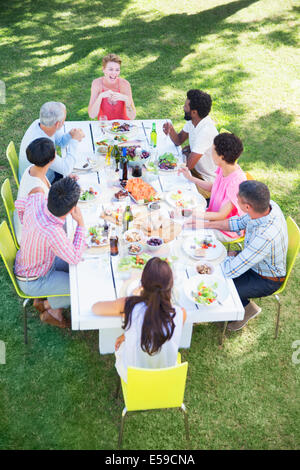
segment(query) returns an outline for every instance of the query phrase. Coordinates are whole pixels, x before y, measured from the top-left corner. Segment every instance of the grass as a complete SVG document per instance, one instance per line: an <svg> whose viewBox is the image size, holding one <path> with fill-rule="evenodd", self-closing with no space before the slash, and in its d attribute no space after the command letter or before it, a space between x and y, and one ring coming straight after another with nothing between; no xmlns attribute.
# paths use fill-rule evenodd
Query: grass
<svg viewBox="0 0 300 470"><path fill-rule="evenodd" d="M192 0L188 2L164 0L90 0L14 1L2 7L0 22L0 44L1 78L6 86L6 105L0 104L1 122L0 185L7 176L15 187L5 156L5 150L10 140L14 140L17 150L26 128L37 117L42 102L58 99L66 104L69 120L86 120L91 81L101 73L100 58L111 51L120 54L123 60L122 75L131 82L138 118L171 118L178 131L183 125L183 107L186 91L191 88L204 89L214 97L212 115L218 125L226 127L242 138L245 150L240 162L242 167L270 187L273 199L280 204L285 215L292 215L299 225L299 79L296 72L299 61L297 29L299 6L295 1L275 0ZM23 345L21 302L17 299L1 261L0 266L0 339L6 343L6 365L0 365L0 449L115 449L122 403L111 398L117 381L113 356L98 356L98 332L66 332L41 324L37 317L30 320L30 345ZM263 313L243 330L230 334L223 348L217 346L218 327L214 324L194 326L191 349L182 351L183 360L190 362L185 401L190 414L191 440L193 449L298 449L300 444L298 394L300 366L292 363L292 343L299 338L299 287L300 269L298 260L284 296L280 332L277 341L273 340L275 302L271 297L261 300ZM126 424L123 448L128 449L184 449L183 417L176 410L130 415ZM5 217L3 205L0 205L1 219Z"/></svg>

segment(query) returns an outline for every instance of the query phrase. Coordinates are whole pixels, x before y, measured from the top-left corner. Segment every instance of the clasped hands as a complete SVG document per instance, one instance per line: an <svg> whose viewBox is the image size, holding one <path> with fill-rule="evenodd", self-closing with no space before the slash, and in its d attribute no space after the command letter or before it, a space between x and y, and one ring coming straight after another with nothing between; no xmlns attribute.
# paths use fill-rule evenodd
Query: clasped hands
<svg viewBox="0 0 300 470"><path fill-rule="evenodd" d="M108 90L103 92L98 96L101 96L103 100L103 98L109 98L110 101L114 103L115 103L118 101L124 101L128 107L130 105L130 101L128 96L124 94L117 92L115 92L111 90Z"/></svg>

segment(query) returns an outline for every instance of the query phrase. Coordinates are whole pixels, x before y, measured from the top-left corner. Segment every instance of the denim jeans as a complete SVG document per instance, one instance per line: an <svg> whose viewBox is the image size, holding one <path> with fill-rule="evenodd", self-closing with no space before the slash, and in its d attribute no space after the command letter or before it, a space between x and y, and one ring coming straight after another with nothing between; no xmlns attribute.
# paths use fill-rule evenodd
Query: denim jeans
<svg viewBox="0 0 300 470"><path fill-rule="evenodd" d="M21 281L17 280L19 286L24 293L33 296L44 296L56 294L70 294L69 281L69 264L57 257L56 258L51 268L45 276L41 277L34 281ZM52 309L62 308L66 308L70 306L70 296L63 296L61 297L49 297L48 300Z"/></svg>
<svg viewBox="0 0 300 470"><path fill-rule="evenodd" d="M258 274L254 271L250 269L238 277L233 279L233 281L240 297L242 303L244 307L249 303L249 298L258 298L268 296L277 291L281 287L282 282L278 282L266 279L264 279Z"/></svg>

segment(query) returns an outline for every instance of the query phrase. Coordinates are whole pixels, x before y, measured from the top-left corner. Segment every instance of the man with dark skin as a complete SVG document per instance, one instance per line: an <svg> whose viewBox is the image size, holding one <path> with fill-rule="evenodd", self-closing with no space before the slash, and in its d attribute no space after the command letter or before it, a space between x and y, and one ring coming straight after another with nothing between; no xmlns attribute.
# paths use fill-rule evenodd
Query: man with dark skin
<svg viewBox="0 0 300 470"><path fill-rule="evenodd" d="M213 182L215 178L215 172L217 168L212 158L212 146L214 137L219 133L209 115L212 103L210 95L200 90L189 90L187 93L187 98L184 105L184 117L187 122L181 131L178 134L171 123L166 122L163 127L165 134L169 136L175 145L180 146L189 138L189 145L185 146L182 151L186 156L187 167L192 171L192 175L203 180ZM200 188L196 188L205 198L209 198L210 193Z"/></svg>

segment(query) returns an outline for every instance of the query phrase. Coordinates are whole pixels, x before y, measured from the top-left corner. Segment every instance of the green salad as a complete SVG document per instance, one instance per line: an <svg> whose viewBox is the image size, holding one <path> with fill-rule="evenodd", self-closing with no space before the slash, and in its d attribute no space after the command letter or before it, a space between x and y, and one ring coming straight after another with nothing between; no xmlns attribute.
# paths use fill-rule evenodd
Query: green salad
<svg viewBox="0 0 300 470"><path fill-rule="evenodd" d="M211 286L206 286L204 281L202 281L197 287L197 291L192 291L192 296L194 299L196 303L201 304L209 305L216 301L217 297L217 294L215 290L218 286L217 282L216 282Z"/></svg>
<svg viewBox="0 0 300 470"><path fill-rule="evenodd" d="M175 169L177 165L177 158L171 153L165 153L159 157L158 162L158 167L162 170L168 170Z"/></svg>
<svg viewBox="0 0 300 470"><path fill-rule="evenodd" d="M134 268L135 269L143 269L148 260L152 257L151 256L145 253L143 253L139 255L130 256L126 256L124 257L119 261L118 268L119 271L126 271Z"/></svg>
<svg viewBox="0 0 300 470"><path fill-rule="evenodd" d="M93 188L89 188L89 190L82 191L82 192L79 199L81 201L87 201L95 199L97 192L94 191Z"/></svg>

